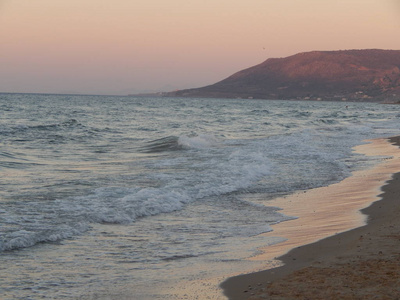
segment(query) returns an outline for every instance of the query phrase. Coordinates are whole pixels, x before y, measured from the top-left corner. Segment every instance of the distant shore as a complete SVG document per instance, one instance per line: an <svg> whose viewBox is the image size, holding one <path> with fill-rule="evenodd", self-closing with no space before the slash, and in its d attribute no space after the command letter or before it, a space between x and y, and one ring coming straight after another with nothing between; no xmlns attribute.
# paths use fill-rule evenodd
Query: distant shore
<svg viewBox="0 0 400 300"><path fill-rule="evenodd" d="M351 197L347 191L337 196L352 201L358 197L362 200L365 196L358 193L367 190L374 184L380 186L382 192L370 206L361 210L365 217L360 214L360 221L367 216L367 224L339 234L332 234L327 238L314 242L308 243L307 238L314 238L311 233L303 237L305 246L287 245L293 249L286 254L277 258L285 264L280 267L264 271L231 277L220 285L229 299L382 299L396 299L400 294L400 218L400 173L396 173L400 168L400 150L389 142L400 147L400 137L394 137L387 140L376 140L372 145L372 155L383 155L391 157L366 175L361 175L361 184L353 187L355 197ZM320 220L321 224L331 222L328 215L326 219ZM332 209L330 215L335 218L336 211ZM321 228L310 228L317 233ZM294 221L289 221L281 224L289 224ZM332 224L332 226L339 226L342 224ZM298 228L300 233L304 228ZM380 193L375 191L376 197Z"/></svg>
<svg viewBox="0 0 400 300"><path fill-rule="evenodd" d="M352 50L328 51L315 51L305 52L281 58L270 58L259 64L237 72L218 82L204 87L180 90L169 93L167 95L179 97L199 97L252 99L305 100L327 101L386 102L396 103L400 101L400 50L368 49L354 49Z"/></svg>

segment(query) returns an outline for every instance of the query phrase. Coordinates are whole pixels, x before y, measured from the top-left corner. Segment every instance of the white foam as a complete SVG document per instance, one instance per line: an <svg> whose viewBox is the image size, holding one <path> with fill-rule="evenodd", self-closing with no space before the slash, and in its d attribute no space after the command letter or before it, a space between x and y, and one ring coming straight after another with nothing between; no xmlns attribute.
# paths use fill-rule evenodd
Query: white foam
<svg viewBox="0 0 400 300"><path fill-rule="evenodd" d="M88 230L89 226L84 222L81 222L72 226L64 224L60 225L53 224L55 225L45 228L42 224L42 230L37 229L33 231L24 230L20 230L12 232L6 235L0 242L0 251L6 251L30 247L38 243L45 242L54 242L73 237L82 233Z"/></svg>
<svg viewBox="0 0 400 300"><path fill-rule="evenodd" d="M238 149L230 146L218 148L218 151L210 156L206 153L201 152L194 158L190 156L191 160L180 158L165 159L157 162L152 167L154 171L146 175L149 182L158 182L158 187L134 187L130 188L114 187L97 188L93 194L66 199L60 199L56 201L57 208L63 215L70 216L74 220L101 223L128 224L134 222L139 218L180 210L187 204L206 197L222 195L248 188L265 176L271 173L271 163L265 152L257 151L249 154L249 149ZM181 164L185 164L185 168L181 169ZM166 168L159 171L159 167Z"/></svg>
<svg viewBox="0 0 400 300"><path fill-rule="evenodd" d="M178 140L178 144L185 148L203 149L219 145L219 141L215 136L211 135L203 134L199 134L201 135L190 136L184 135L180 136Z"/></svg>

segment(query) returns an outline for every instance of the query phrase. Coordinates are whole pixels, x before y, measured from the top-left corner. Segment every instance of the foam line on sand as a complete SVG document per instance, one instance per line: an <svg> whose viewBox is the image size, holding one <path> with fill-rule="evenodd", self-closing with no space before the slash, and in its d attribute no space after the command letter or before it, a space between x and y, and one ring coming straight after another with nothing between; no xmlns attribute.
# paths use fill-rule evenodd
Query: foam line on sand
<svg viewBox="0 0 400 300"><path fill-rule="evenodd" d="M352 176L337 184L296 194L290 197L278 199L271 204L282 208L286 215L297 216L298 219L281 223L274 226L274 231L267 235L286 237L288 241L263 249L262 254L252 259L260 260L260 267L266 269L276 258L283 263L280 267L229 278L221 284L225 294L231 299L392 299L396 299L400 293L400 172L400 148L400 137L371 140L369 144L356 147L355 151L370 155L378 155L385 156L380 163L368 170L354 172Z"/></svg>

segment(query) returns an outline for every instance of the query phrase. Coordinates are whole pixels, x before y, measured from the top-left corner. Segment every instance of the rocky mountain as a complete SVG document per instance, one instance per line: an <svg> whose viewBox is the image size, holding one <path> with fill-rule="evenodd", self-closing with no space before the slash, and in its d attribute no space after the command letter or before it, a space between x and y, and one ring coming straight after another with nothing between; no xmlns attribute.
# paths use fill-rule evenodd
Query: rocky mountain
<svg viewBox="0 0 400 300"><path fill-rule="evenodd" d="M331 100L366 101L381 101L396 102L400 100L400 50L388 50L370 49L368 50L317 51L302 53L283 58L270 58L260 64L238 72L220 82L204 87L177 91L167 94L167 96L201 97L238 98L281 99Z"/></svg>

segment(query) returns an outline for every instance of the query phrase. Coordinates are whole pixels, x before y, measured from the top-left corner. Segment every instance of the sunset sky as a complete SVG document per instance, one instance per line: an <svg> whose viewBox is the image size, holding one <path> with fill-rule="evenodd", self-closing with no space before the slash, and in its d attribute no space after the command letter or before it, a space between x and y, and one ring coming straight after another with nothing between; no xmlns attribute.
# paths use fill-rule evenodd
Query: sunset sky
<svg viewBox="0 0 400 300"><path fill-rule="evenodd" d="M242 69L258 64L271 57L282 57L305 51L376 48L400 50L400 0L228 0L27 0L0 0L0 92L84 93L89 94L118 94L179 89L202 86L217 82Z"/></svg>

